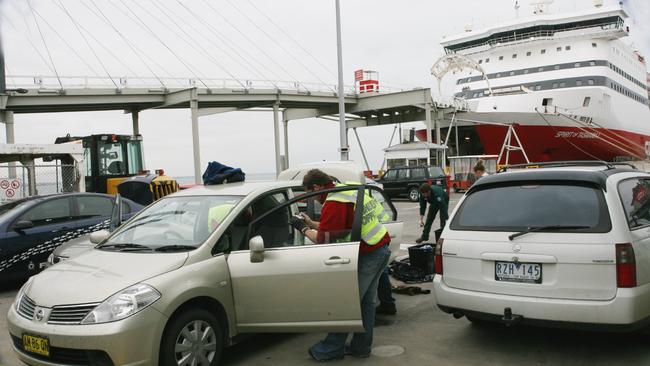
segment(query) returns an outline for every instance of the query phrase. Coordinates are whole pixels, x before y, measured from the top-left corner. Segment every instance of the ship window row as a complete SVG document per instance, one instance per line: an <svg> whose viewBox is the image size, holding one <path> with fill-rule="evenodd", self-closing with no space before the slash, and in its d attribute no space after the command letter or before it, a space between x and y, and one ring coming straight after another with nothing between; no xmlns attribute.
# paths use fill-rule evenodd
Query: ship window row
<svg viewBox="0 0 650 366"><path fill-rule="evenodd" d="M637 94L617 83L612 81L610 81L609 87L614 90L641 103L649 104L648 103L648 99L645 98Z"/></svg>
<svg viewBox="0 0 650 366"><path fill-rule="evenodd" d="M621 68L606 60L587 60L589 61L572 62L538 67L514 70L487 74L487 78L492 79L520 75L538 73L549 71L562 70L567 69L600 66L606 66L616 72L643 89L647 89L647 86L642 82L625 72ZM457 80L457 85L479 81L483 79L483 76L474 76L472 77L462 78Z"/></svg>
<svg viewBox="0 0 650 366"><path fill-rule="evenodd" d="M627 73L620 68L615 65L611 63L609 63L609 67L614 71L628 80L632 82L640 87L647 90L647 86L643 84L643 83Z"/></svg>
<svg viewBox="0 0 650 366"><path fill-rule="evenodd" d="M491 58L487 58L485 59L480 59L478 60L478 64L489 63L490 59ZM568 45L563 48L567 51L572 50L572 46ZM528 57L532 56L532 51L528 51L527 50L526 55ZM516 54L512 54L512 59L516 59L519 55L515 53ZM546 54L546 49L541 49L540 52L542 54ZM498 60L500 61L504 60L504 56L499 56ZM562 47L557 47L557 49L555 49L559 52L562 51ZM592 43L592 47L596 47L596 43Z"/></svg>
<svg viewBox="0 0 650 366"><path fill-rule="evenodd" d="M494 95L510 94L514 92L523 93L530 91L537 91L558 89L574 87L601 86L608 87L640 103L648 105L649 99L640 95L606 77L600 76L593 76L591 77L573 78L543 81L539 82L521 85L512 85L494 88L492 90ZM454 96L469 99L475 99L490 96L489 90L485 87L484 89L472 90L466 89Z"/></svg>

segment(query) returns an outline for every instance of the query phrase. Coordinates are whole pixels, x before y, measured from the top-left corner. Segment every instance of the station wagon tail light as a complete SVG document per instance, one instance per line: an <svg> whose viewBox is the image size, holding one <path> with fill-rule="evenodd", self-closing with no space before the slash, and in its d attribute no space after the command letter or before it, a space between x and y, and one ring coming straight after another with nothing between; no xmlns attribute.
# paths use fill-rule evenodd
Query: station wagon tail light
<svg viewBox="0 0 650 366"><path fill-rule="evenodd" d="M444 274L443 273L442 249L444 238L440 238L437 242L434 253L434 258L435 274L440 275Z"/></svg>
<svg viewBox="0 0 650 366"><path fill-rule="evenodd" d="M625 244L616 244L616 259L617 281L617 286L620 288L625 288L636 287L637 283L636 276L636 266L634 250L631 244L627 243Z"/></svg>

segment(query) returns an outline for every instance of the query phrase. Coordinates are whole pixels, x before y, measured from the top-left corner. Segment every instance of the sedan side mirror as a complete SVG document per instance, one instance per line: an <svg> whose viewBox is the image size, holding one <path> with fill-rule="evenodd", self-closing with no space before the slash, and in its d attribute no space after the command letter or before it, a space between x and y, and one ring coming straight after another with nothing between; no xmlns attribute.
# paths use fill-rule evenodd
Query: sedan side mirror
<svg viewBox="0 0 650 366"><path fill-rule="evenodd" d="M94 244L99 244L105 240L111 234L106 230L100 230L90 234L90 242Z"/></svg>
<svg viewBox="0 0 650 366"><path fill-rule="evenodd" d="M26 229L33 228L34 226L33 222L29 220L19 220L21 221L17 221L12 227L13 230L17 231L21 231Z"/></svg>
<svg viewBox="0 0 650 366"><path fill-rule="evenodd" d="M264 261L264 251L265 253L264 241L262 237L258 235L250 239L249 243L250 255L250 259L251 263L260 263Z"/></svg>

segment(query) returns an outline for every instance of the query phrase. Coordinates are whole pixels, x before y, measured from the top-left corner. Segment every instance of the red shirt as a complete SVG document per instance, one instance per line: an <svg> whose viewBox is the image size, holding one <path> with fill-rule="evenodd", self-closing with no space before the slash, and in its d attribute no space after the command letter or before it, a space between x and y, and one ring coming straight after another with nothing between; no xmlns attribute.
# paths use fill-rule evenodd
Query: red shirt
<svg viewBox="0 0 650 366"><path fill-rule="evenodd" d="M355 210L354 209L355 204L333 201L326 201L322 208L321 217L317 234L317 243L333 243L337 239L346 235L351 231L353 224ZM361 240L361 244L359 248L360 254L368 253L390 243L390 236L387 232L384 237L375 245L368 245L365 241Z"/></svg>

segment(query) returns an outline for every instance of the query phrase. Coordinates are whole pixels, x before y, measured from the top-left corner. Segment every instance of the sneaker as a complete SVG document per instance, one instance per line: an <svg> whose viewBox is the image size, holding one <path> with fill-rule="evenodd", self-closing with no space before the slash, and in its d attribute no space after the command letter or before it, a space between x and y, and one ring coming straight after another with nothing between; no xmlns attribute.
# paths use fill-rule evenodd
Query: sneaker
<svg viewBox="0 0 650 366"><path fill-rule="evenodd" d="M376 307L376 314L393 315L397 314L396 313L396 308L395 304L393 304L381 303L380 305Z"/></svg>
<svg viewBox="0 0 650 366"><path fill-rule="evenodd" d="M370 352L362 354L357 353L353 352L350 346L345 346L345 351L344 351L346 356L351 356L357 358L367 358L370 356Z"/></svg>
<svg viewBox="0 0 650 366"><path fill-rule="evenodd" d="M326 362L330 361L339 360L343 359L345 354L348 354L346 353L344 353L344 355L333 357L328 358L316 356L312 351L310 348L308 351L309 356L315 361L320 362ZM347 352L347 346L346 348L346 352Z"/></svg>

